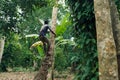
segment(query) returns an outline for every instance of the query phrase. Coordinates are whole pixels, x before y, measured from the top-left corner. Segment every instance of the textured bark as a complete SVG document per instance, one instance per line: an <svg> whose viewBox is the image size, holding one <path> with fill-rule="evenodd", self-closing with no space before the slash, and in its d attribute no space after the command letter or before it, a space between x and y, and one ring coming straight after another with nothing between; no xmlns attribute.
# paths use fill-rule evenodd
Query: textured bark
<svg viewBox="0 0 120 80"><path fill-rule="evenodd" d="M4 49L5 39L4 37L0 39L0 64L1 62Z"/></svg>
<svg viewBox="0 0 120 80"><path fill-rule="evenodd" d="M52 69L54 68L54 44L55 44L55 39L54 39L54 35L53 34L51 34L50 44L51 43L50 48L48 54L50 54L49 56L46 55L44 60L44 59L40 68L39 72L37 73L37 75L34 77L34 80L47 80L48 77L47 76L48 75L48 70L49 68L52 67ZM57 19L57 7L53 7L53 13L52 13L52 26L51 26L51 29L55 32L56 20ZM53 74L53 70L52 70L52 74ZM52 77L52 80L53 80L53 77ZM52 75L52 76L54 76Z"/></svg>
<svg viewBox="0 0 120 80"><path fill-rule="evenodd" d="M51 48L50 52L52 56L51 55L52 59L52 67L51 70L52 68L51 73L50 80L54 80L54 48L55 40L54 35L51 34L51 41L50 39L51 44ZM58 9L57 6L55 6L53 7L52 18L52 27L51 27L54 32L55 32L56 26L57 17L57 13ZM56 3L57 5L57 0ZM48 78L48 80L49 80L49 79Z"/></svg>
<svg viewBox="0 0 120 80"><path fill-rule="evenodd" d="M51 56L45 56L44 60L43 60L40 68L39 71L34 78L34 80L47 80L48 69L51 67Z"/></svg>
<svg viewBox="0 0 120 80"><path fill-rule="evenodd" d="M111 5L111 13L112 25L114 37L116 45L117 50L117 54L120 55L120 24L119 15L117 11L117 9L113 0L111 0L110 7Z"/></svg>
<svg viewBox="0 0 120 80"><path fill-rule="evenodd" d="M112 27L112 22L110 4L110 0L94 0L94 5L95 13L96 21L97 37L97 44L98 50L99 66L99 79L102 80L118 80L118 72L117 57L115 42L114 40L112 30L113 32Z"/></svg>
<svg viewBox="0 0 120 80"><path fill-rule="evenodd" d="M111 15L112 23L113 33L115 41L117 54L118 66L119 80L120 78L120 24L119 15L117 9L113 0L111 0L110 4L111 8Z"/></svg>

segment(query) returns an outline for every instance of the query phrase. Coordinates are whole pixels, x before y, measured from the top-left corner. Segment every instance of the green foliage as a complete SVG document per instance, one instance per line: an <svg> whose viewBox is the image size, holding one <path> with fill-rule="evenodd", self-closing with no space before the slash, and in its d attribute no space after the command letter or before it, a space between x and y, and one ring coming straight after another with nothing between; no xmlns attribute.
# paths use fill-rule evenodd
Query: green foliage
<svg viewBox="0 0 120 80"><path fill-rule="evenodd" d="M27 72L27 70L31 70L31 69L28 68L32 67L35 68L33 67L34 63L34 60L37 64L38 62L37 67L41 66L40 65L40 61L41 57L38 52L37 50L35 53L34 53L29 50L31 49L29 49L31 45L29 44L32 44L34 38L24 39L20 37L20 35L12 33L11 34L11 35L8 40L10 41L6 41L6 42L5 48L7 48L7 50L5 50L3 55L2 62L0 66L1 66L1 71L7 71L7 69L8 67L13 68L13 71L19 71L23 70L24 72L25 68ZM12 41L11 39L12 37ZM34 70L33 68L32 71L33 70ZM38 48L39 50L39 47ZM22 68L24 69L21 69Z"/></svg>
<svg viewBox="0 0 120 80"><path fill-rule="evenodd" d="M45 7L47 6L47 2L50 2L47 0L13 0L13 2L17 3L18 7L19 5L23 13L22 16L24 17L28 17L26 15L27 13L31 13L34 9L35 6L40 7L38 8Z"/></svg>
<svg viewBox="0 0 120 80"><path fill-rule="evenodd" d="M10 33L11 36L9 37L8 38L5 44L6 44L5 47L6 50L5 50L3 55L2 62L1 64L5 66L4 68L9 67L14 67L17 63L18 62L14 61L18 59L20 55L19 51L21 51L22 47L22 46L19 41L19 35L18 34Z"/></svg>
<svg viewBox="0 0 120 80"><path fill-rule="evenodd" d="M40 55L40 59L43 58L45 53L44 52L43 47L37 46L38 52Z"/></svg>
<svg viewBox="0 0 120 80"><path fill-rule="evenodd" d="M72 25L73 23L71 30L72 33L71 33L74 38L75 36L75 41L77 45L74 50L75 51L77 55L72 55L74 56L70 59L73 60L70 62L74 63L73 62L77 63L76 67L75 67L78 73L77 74L75 78L75 80L97 80L98 78L98 66L97 51L96 36L95 19L93 5L93 0L87 0L81 1L73 0L75 1L71 0L66 0L66 2L70 7L71 13Z"/></svg>
<svg viewBox="0 0 120 80"><path fill-rule="evenodd" d="M0 36L4 36L6 37L5 41L6 39L5 45L4 52L1 65L0 66L2 67L0 67L2 71L7 71L7 67L21 67L21 66L25 68L32 67L33 65L33 61L36 60L36 62L39 61L38 65L39 64L40 64L39 58L37 56L37 61L36 58L29 49L32 43L37 42L35 41L39 39L31 38L25 38L26 33L27 34L34 33L38 33L38 32L40 28L39 26L40 26L38 19L43 19L47 17L50 18L51 14L51 9L53 8L49 7L51 6L47 7L50 3L49 4L49 0L1 0L0 5ZM44 11L45 13L45 14L43 13ZM46 15L48 16L45 16Z"/></svg>
<svg viewBox="0 0 120 80"><path fill-rule="evenodd" d="M17 12L16 5L17 7L16 3L12 2L13 1L1 0L0 7L0 17L1 15L0 20L0 32L1 34L6 36L6 34L7 34L11 31L17 32L18 31L14 29L17 29L16 23L19 21L15 18L17 18Z"/></svg>
<svg viewBox="0 0 120 80"><path fill-rule="evenodd" d="M68 58L70 54L68 54L64 51L64 48L66 51L65 46L67 46L67 47L73 47L76 46L76 43L73 40L70 39L64 39L63 36L60 36L55 39L56 40L56 44L55 44L55 68L57 71L62 71L65 70L65 68L69 66L70 63L70 60L68 60ZM68 52L71 50L67 51ZM61 64L61 63L63 63ZM69 58L70 59L70 58ZM68 60L68 61L67 60Z"/></svg>
<svg viewBox="0 0 120 80"><path fill-rule="evenodd" d="M116 3L119 14L119 18L120 16L120 0L115 0L115 4Z"/></svg>
<svg viewBox="0 0 120 80"><path fill-rule="evenodd" d="M76 46L76 43L73 41L69 39L65 39L61 36L60 36L56 38L56 47L63 46L67 44L67 45L72 46Z"/></svg>
<svg viewBox="0 0 120 80"><path fill-rule="evenodd" d="M72 24L71 23L68 19L70 14L66 14L62 19L60 23L61 24L57 26L56 29L56 33L58 36L62 36L65 32L67 28L68 27Z"/></svg>
<svg viewBox="0 0 120 80"><path fill-rule="evenodd" d="M61 71L65 70L65 69L67 65L67 63L66 58L62 49L63 48L58 47L54 50L56 51L55 54L56 52L55 57L55 68L57 71Z"/></svg>
<svg viewBox="0 0 120 80"><path fill-rule="evenodd" d="M32 45L30 48L30 50L34 53L35 57L39 58L37 59L42 59L43 58L45 53L44 54L43 43L41 41L37 41L39 42L36 42L33 44Z"/></svg>
<svg viewBox="0 0 120 80"><path fill-rule="evenodd" d="M39 19L43 20L46 19L50 19L51 18L52 8L50 7L44 7L40 8L38 7L34 7L34 11L32 11L32 12L27 14L27 18L24 19L24 21L21 21L23 22L19 25L21 29L22 30L20 31L25 33L22 35L30 34L34 34L38 33L42 25L43 24L39 22Z"/></svg>
<svg viewBox="0 0 120 80"><path fill-rule="evenodd" d="M45 0L44 1L42 0L1 0L0 7L0 17L1 15L0 20L0 32L6 36L6 34L10 34L8 33L12 31L19 33L20 32L18 31L23 32L19 30L20 26L18 26L23 20L24 22L24 19L28 17L28 14L31 14L35 7L39 7L39 8L44 6L45 7L47 6L47 2L49 1Z"/></svg>

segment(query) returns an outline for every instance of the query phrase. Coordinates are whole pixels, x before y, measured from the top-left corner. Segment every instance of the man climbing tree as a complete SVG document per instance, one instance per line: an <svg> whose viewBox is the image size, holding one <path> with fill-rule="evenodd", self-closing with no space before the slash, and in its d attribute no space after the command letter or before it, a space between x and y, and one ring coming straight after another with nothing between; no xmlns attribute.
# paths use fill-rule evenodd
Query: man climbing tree
<svg viewBox="0 0 120 80"><path fill-rule="evenodd" d="M54 68L53 64L54 65L53 61L54 59L53 60L54 56L54 45L55 39L54 41L54 36L50 34L51 36L50 40L51 46L50 44L50 49L47 53L51 55L49 56L46 55L43 61L39 70L37 74L35 75L34 80L47 80L48 76L47 77L48 73L48 69L51 67ZM57 9L58 11L57 6L55 6L53 7L52 18L52 28L51 32L53 30L55 33L55 29L57 18ZM44 28L45 27L41 28L40 32L44 29ZM53 80L53 79L54 78L50 79ZM51 74L53 71L52 69L52 71ZM56 2L57 4L57 1ZM48 29L47 28L47 30L48 30ZM53 32L53 34L54 34L54 33ZM44 36L45 38L45 35Z"/></svg>
<svg viewBox="0 0 120 80"><path fill-rule="evenodd" d="M49 21L47 19L46 21L45 19L44 24L40 30L39 35L39 39L43 42L44 52L47 54L45 55L49 55L48 52L50 48L50 43L48 39L46 38L46 34L50 32L48 31L49 29L51 33L53 33L55 37L57 35L51 30L49 25L48 26ZM47 44L47 45L46 46L46 44Z"/></svg>

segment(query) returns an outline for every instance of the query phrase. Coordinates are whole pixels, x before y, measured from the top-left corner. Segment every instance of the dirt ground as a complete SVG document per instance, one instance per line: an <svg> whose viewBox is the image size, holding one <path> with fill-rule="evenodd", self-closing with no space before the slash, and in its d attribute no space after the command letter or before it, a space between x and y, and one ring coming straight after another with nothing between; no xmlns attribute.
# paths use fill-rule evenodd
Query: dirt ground
<svg viewBox="0 0 120 80"><path fill-rule="evenodd" d="M33 80L34 76L35 76L36 72L3 72L5 73L0 73L0 80ZM56 76L55 80L72 80L72 78L71 74L66 75L66 73L64 77L64 75L59 76L61 75L57 76Z"/></svg>

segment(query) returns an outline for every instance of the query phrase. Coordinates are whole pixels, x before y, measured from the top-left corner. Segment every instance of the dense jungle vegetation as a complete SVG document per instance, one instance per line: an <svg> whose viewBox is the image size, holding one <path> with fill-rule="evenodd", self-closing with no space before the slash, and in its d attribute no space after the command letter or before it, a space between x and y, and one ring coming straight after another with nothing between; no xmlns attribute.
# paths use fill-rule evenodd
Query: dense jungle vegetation
<svg viewBox="0 0 120 80"><path fill-rule="evenodd" d="M68 69L75 74L75 80L98 80L98 56L97 52L96 31L95 24L94 5L93 0L66 0L64 1L60 0L59 2L58 9L58 16L56 30L57 37L55 39L55 70L59 72L66 71L64 70ZM37 36L34 34L38 34L40 29L42 25L43 24L39 22L39 19L43 20L48 18L51 22L52 8L55 1L53 0L0 0L0 38L5 35L5 43L4 52L2 57L2 61L0 65L0 71L3 72L9 71L8 68L12 69L12 71L36 71L40 68L41 61L44 55L42 48L36 48L32 51L31 49L30 51L30 46L34 43L39 40ZM120 2L119 0L115 0L118 10L119 14L120 12Z"/></svg>

